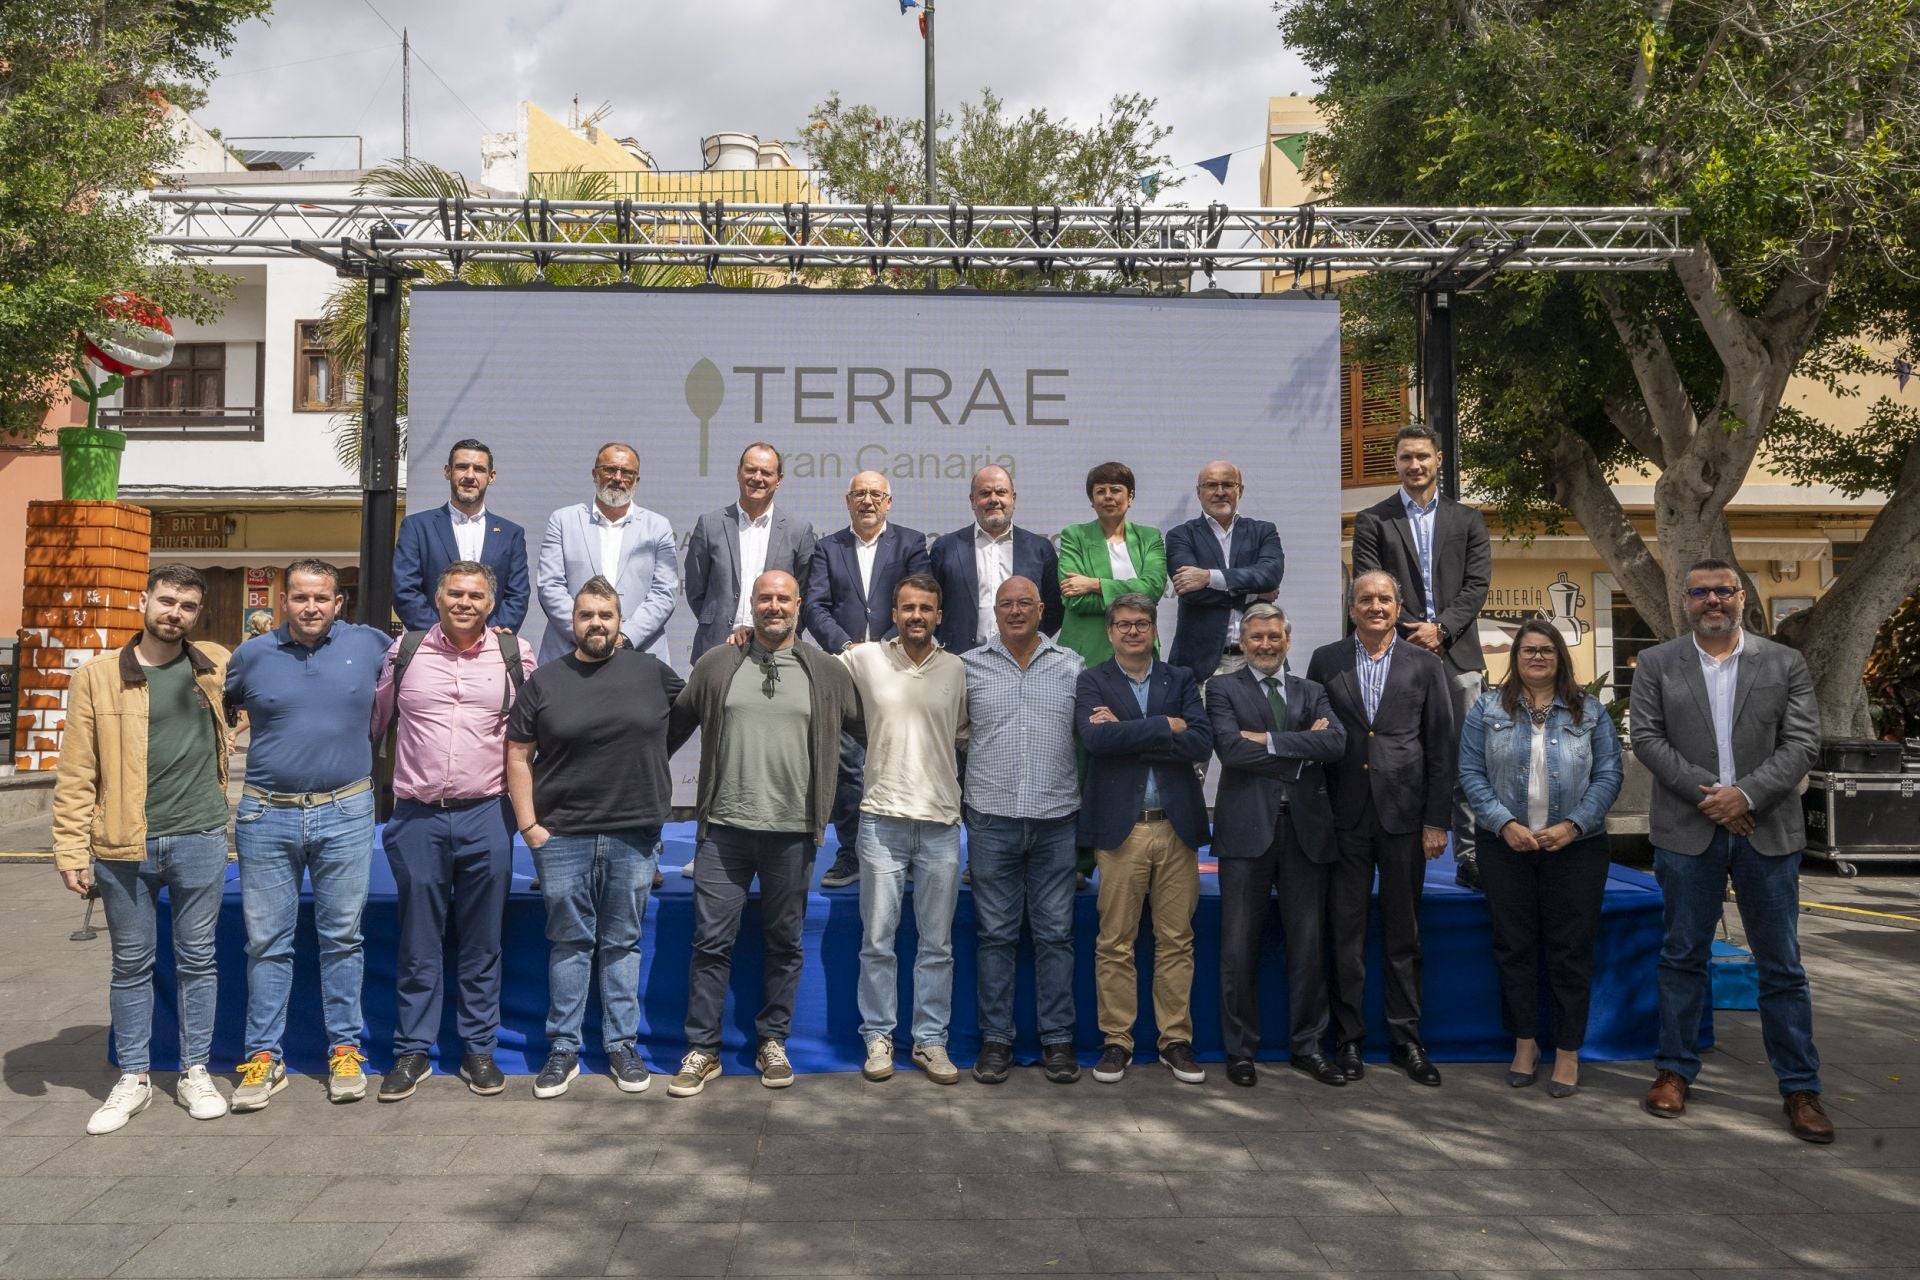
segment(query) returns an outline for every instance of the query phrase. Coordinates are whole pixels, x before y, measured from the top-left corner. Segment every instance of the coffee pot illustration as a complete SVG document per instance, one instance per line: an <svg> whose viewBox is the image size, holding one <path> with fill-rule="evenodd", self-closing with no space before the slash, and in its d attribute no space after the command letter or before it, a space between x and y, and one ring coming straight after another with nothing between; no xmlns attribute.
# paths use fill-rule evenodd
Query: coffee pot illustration
<svg viewBox="0 0 1920 1280"><path fill-rule="evenodd" d="M1577 584L1570 581L1566 572L1561 570L1554 582L1545 587L1548 600L1547 619L1560 633L1570 648L1578 645L1590 627L1577 616L1575 610L1587 602Z"/></svg>

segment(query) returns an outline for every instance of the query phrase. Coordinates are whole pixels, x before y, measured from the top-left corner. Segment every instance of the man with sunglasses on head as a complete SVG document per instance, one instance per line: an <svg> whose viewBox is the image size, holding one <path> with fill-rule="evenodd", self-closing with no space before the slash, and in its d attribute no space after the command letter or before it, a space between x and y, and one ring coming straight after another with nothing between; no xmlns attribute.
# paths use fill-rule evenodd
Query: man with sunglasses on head
<svg viewBox="0 0 1920 1280"><path fill-rule="evenodd" d="M1759 966L1761 1031L1791 1132L1808 1142L1831 1143L1836 1133L1820 1102L1819 1056L1813 1041L1811 998L1798 947L1798 872L1806 840L1800 786L1818 759L1819 716L1807 663L1796 650L1745 632L1741 622L1746 596L1736 567L1711 558L1690 566L1682 590L1691 633L1641 652L1632 683L1631 748L1654 777L1649 830L1664 900L1665 932L1657 974L1661 1032L1655 1079L1643 1104L1657 1118L1679 1118L1702 1064L1697 1043L1713 939L1723 920L1726 885L1732 883L1748 944Z"/></svg>
<svg viewBox="0 0 1920 1280"><path fill-rule="evenodd" d="M702 732L695 802L699 823L694 882L694 921L686 1034L689 1050L668 1089L670 1097L694 1096L720 1071L721 1034L733 950L748 892L758 878L763 932L764 1001L755 1022L757 1069L766 1088L787 1088L795 1078L785 1050L804 956L803 933L812 862L834 804L842 734L863 737L860 703L852 678L838 661L797 638L800 587L790 572L768 569L753 584L753 633L744 645L720 644L704 653L672 709L668 751L677 750L698 729Z"/></svg>
<svg viewBox="0 0 1920 1280"><path fill-rule="evenodd" d="M628 648L649 652L665 664L671 661L664 628L676 605L680 580L678 554L672 529L666 518L632 502L639 477L638 452L628 444L610 443L598 450L590 475L594 493L591 501L558 509L549 516L538 559L536 591L549 625L538 655L543 666L576 647L571 625L576 595L591 577L601 576L616 589L621 607L621 637Z"/></svg>

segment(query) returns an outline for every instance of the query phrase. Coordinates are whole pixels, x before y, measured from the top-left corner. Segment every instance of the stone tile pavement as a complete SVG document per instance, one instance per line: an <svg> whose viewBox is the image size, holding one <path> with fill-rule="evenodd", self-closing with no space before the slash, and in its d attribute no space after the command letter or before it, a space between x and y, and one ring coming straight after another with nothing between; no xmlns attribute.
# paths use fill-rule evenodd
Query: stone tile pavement
<svg viewBox="0 0 1920 1280"><path fill-rule="evenodd" d="M107 941L69 942L79 906L45 865L0 865L0 1277L503 1276L1150 1276L1605 1277L1609 1280L1784 1280L1920 1276L1920 880L1873 867L1853 882L1810 870L1803 896L1829 905L1802 920L1837 1144L1814 1148L1785 1134L1753 1014L1721 1014L1720 1040L1685 1120L1658 1122L1637 1109L1647 1063L1590 1064L1573 1100L1505 1088L1499 1065L1448 1065L1443 1089L1423 1090L1384 1068L1337 1092L1271 1067L1253 1091L1230 1088L1216 1069L1198 1089L1142 1066L1121 1085L1050 1086L1029 1069L1003 1087L939 1087L906 1072L878 1087L853 1076L809 1076L781 1094L729 1075L696 1100L620 1095L605 1079L583 1078L563 1100L535 1102L520 1079L505 1097L481 1100L442 1076L406 1104L329 1107L318 1082L301 1077L264 1112L198 1125L165 1095L121 1133L89 1139L83 1123L113 1079L105 1062Z"/></svg>

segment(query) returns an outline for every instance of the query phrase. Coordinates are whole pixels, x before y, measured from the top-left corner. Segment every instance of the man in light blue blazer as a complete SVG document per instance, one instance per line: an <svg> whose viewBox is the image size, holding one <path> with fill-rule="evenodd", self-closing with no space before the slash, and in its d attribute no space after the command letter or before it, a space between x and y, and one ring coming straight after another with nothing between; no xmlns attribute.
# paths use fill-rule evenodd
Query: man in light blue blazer
<svg viewBox="0 0 1920 1280"><path fill-rule="evenodd" d="M625 444L607 444L598 451L591 474L594 500L555 511L548 520L538 561L537 592L549 625L538 655L542 664L571 651L575 645L571 624L573 598L581 587L597 573L612 582L619 593L622 617L621 632L630 648L650 653L664 663L670 662L664 629L675 607L679 585L679 566L672 528L664 517L631 502L640 471L637 451Z"/></svg>
<svg viewBox="0 0 1920 1280"><path fill-rule="evenodd" d="M400 526L393 558L393 608L407 630L429 630L439 619L434 597L441 574L448 564L462 560L483 563L493 570L499 590L487 625L518 632L525 620L530 600L528 561L523 528L486 509L485 496L495 477L491 450L478 439L464 439L451 446L444 474L450 486L449 503L409 514Z"/></svg>

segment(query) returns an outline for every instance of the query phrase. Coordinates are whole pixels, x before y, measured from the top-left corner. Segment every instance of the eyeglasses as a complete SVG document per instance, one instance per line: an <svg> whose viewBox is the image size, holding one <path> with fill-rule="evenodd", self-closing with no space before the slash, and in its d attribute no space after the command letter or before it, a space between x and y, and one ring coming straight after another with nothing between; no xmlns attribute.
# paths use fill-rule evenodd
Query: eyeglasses
<svg viewBox="0 0 1920 1280"><path fill-rule="evenodd" d="M1686 588L1686 596L1693 600L1704 600L1710 597L1721 601L1730 600L1742 589L1736 586L1716 585Z"/></svg>
<svg viewBox="0 0 1920 1280"><path fill-rule="evenodd" d="M637 480L638 472L634 469L600 466L595 468L596 474L612 479Z"/></svg>
<svg viewBox="0 0 1920 1280"><path fill-rule="evenodd" d="M891 498L890 492L875 490L851 490L846 496L852 500L864 500L883 501Z"/></svg>
<svg viewBox="0 0 1920 1280"><path fill-rule="evenodd" d="M1548 659L1557 658L1556 650L1551 647L1526 647L1518 651L1521 657L1531 659Z"/></svg>
<svg viewBox="0 0 1920 1280"><path fill-rule="evenodd" d="M1142 633L1151 631L1155 624L1152 620L1126 620L1110 622L1109 626L1112 630L1123 633Z"/></svg>

